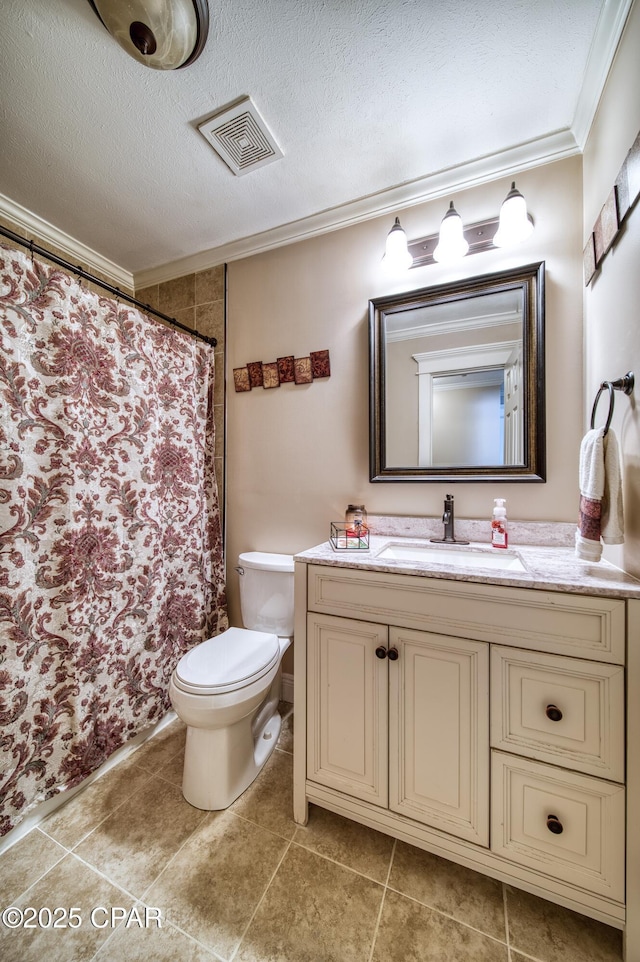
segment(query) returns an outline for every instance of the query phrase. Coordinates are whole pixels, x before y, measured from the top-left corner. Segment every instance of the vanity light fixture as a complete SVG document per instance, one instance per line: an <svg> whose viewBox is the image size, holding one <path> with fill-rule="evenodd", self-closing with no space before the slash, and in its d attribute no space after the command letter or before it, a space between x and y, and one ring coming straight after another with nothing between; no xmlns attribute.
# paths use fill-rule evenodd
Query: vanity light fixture
<svg viewBox="0 0 640 962"><path fill-rule="evenodd" d="M400 224L399 218L395 217L395 222L387 236L386 242L385 253L383 256L383 263L390 269L396 271L407 270L412 266L413 260L408 248L407 236Z"/></svg>
<svg viewBox="0 0 640 962"><path fill-rule="evenodd" d="M534 228L532 218L528 215L525 197L516 189L515 182L512 182L511 189L501 207L499 218L499 225L498 230L493 239L493 244L497 247L505 247L520 243L530 236Z"/></svg>
<svg viewBox="0 0 640 962"><path fill-rule="evenodd" d="M469 242L465 239L462 220L451 200L449 208L441 223L438 244L433 252L433 257L436 262L448 264L457 261L466 255L469 249Z"/></svg>
<svg viewBox="0 0 640 962"><path fill-rule="evenodd" d="M524 241L534 230L533 220L527 210L525 199L513 181L511 188L501 207L500 215L465 227L452 202L441 224L439 233L407 241L408 255L405 259L406 267L419 267L435 263L448 264L459 260L466 255L494 249L508 247ZM397 217L395 224L387 239L387 246L394 230L405 236Z"/></svg>

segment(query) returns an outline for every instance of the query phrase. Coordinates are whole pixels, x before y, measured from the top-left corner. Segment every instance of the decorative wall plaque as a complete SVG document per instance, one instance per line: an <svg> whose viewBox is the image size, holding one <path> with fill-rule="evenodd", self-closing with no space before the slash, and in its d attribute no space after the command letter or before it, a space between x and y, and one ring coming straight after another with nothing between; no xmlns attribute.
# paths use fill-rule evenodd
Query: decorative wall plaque
<svg viewBox="0 0 640 962"><path fill-rule="evenodd" d="M311 383L313 379L310 357L304 357L302 358L296 358L294 362L294 369L295 383L298 384Z"/></svg>
<svg viewBox="0 0 640 962"><path fill-rule="evenodd" d="M618 236L621 226L640 195L640 133L639 133L619 172L614 185L600 213L588 240L583 254L584 280L585 286L589 285L606 254Z"/></svg>
<svg viewBox="0 0 640 962"><path fill-rule="evenodd" d="M262 364L263 386L266 389L277 387L280 385L280 381L277 362L271 362Z"/></svg>
<svg viewBox="0 0 640 962"><path fill-rule="evenodd" d="M262 362L259 361L255 362L249 362L247 366L251 388L258 387L263 385L263 367Z"/></svg>
<svg viewBox="0 0 640 962"><path fill-rule="evenodd" d="M319 351L311 352L309 356L296 358L292 355L280 357L275 361L269 362L256 361L248 362L246 366L233 369L235 392L249 392L255 387L262 387L266 389L277 387L284 383L308 384L317 379L330 377L330 360L329 349Z"/></svg>

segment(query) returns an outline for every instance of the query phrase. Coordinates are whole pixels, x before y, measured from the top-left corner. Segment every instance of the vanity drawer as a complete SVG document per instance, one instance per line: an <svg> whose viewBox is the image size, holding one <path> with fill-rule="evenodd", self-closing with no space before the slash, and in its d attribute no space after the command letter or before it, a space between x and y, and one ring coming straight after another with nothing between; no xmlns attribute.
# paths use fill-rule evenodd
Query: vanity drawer
<svg viewBox="0 0 640 962"><path fill-rule="evenodd" d="M625 601L620 599L496 585L336 566L309 564L308 569L308 609L317 612L402 627L422 629L442 634L613 663L624 664L626 619Z"/></svg>
<svg viewBox="0 0 640 962"><path fill-rule="evenodd" d="M622 786L494 751L492 755L492 851L512 861L552 877L620 902L624 901L625 832L625 792Z"/></svg>
<svg viewBox="0 0 640 962"><path fill-rule="evenodd" d="M619 782L624 782L624 669L618 666L492 645L491 656L491 747L523 755Z"/></svg>

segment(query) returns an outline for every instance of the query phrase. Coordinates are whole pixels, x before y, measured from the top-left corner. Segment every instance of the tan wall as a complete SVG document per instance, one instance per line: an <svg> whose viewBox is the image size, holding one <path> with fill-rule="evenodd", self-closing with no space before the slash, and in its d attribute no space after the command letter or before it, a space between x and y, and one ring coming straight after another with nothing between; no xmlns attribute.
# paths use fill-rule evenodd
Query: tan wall
<svg viewBox="0 0 640 962"><path fill-rule="evenodd" d="M599 272L585 292L585 379L584 426L588 428L594 398L600 383L634 371L637 380L634 399L617 393L613 426L621 445L624 472L625 546L618 548L605 548L606 557L640 577L640 216L640 202L626 218L625 225L614 246L604 258ZM614 183L628 151L640 130L640 5L636 2L633 7L601 100L584 152L584 225L585 241ZM603 424L609 407L604 398L599 405L597 422Z"/></svg>
<svg viewBox="0 0 640 962"><path fill-rule="evenodd" d="M138 290L135 296L144 303L175 319L190 329L217 339L215 351L215 373L214 411L216 436L215 449L215 466L219 497L224 522L224 447L225 413L225 266L218 266Z"/></svg>
<svg viewBox="0 0 640 962"><path fill-rule="evenodd" d="M328 539L330 521L342 518L347 502L365 503L370 513L440 516L444 495L453 487L458 517L490 517L494 497L506 497L511 519L574 521L577 510L577 460L583 425L582 349L582 181L580 156L521 173L516 182L526 197L537 228L529 240L510 253L496 250L470 256L456 269L433 265L416 269L394 280L384 276L380 261L391 215L228 264L228 339L227 494L229 595L232 623L240 624L236 577L232 567L240 550L295 552ZM532 263L547 262L547 484L435 483L370 483L368 463L368 346L367 305L370 298ZM285 384L276 389L234 393L231 370L254 360L268 361L284 355L303 356L328 347L331 355L331 377L308 385ZM508 178L455 194L456 207L468 223L495 216L511 184ZM401 222L411 239L436 232L450 198L401 211Z"/></svg>

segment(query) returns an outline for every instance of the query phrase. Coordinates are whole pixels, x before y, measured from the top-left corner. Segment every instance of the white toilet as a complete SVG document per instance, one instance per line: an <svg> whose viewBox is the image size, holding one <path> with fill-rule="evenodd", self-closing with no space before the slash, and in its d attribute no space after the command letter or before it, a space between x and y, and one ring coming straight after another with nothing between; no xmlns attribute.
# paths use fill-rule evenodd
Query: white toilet
<svg viewBox="0 0 640 962"><path fill-rule="evenodd" d="M276 746L281 727L281 719L277 709L280 695L281 659L293 636L294 593L293 588L294 557L288 555L247 551L239 556L240 593L243 628L232 628L198 645L181 658L171 678L169 692L172 707L187 726L182 792L186 800L195 807L206 810L225 809L252 783Z"/></svg>

